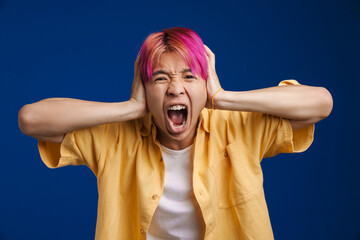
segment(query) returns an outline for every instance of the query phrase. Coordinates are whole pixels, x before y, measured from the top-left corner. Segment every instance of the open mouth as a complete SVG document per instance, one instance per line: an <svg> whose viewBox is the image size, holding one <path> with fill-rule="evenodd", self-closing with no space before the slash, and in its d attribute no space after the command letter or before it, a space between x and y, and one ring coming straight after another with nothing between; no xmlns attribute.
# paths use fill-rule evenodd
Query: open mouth
<svg viewBox="0 0 360 240"><path fill-rule="evenodd" d="M167 113L168 118L170 125L173 130L179 130L183 128L185 126L187 119L188 114L186 106L178 104L179 105L173 105L168 108Z"/></svg>

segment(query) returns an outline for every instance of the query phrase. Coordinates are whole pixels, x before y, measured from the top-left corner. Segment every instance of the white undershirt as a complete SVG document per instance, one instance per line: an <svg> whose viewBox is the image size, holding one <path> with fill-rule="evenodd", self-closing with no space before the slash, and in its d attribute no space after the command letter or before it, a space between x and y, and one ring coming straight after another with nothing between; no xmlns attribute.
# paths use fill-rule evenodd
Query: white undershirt
<svg viewBox="0 0 360 240"><path fill-rule="evenodd" d="M165 177L164 190L159 202L158 206L152 219L147 235L147 239L152 240L170 240L174 239L189 240L197 240L203 237L204 226L202 216L194 195L192 187L192 175L193 163L191 153L191 146L181 150L174 150L161 146L162 153L165 165Z"/></svg>

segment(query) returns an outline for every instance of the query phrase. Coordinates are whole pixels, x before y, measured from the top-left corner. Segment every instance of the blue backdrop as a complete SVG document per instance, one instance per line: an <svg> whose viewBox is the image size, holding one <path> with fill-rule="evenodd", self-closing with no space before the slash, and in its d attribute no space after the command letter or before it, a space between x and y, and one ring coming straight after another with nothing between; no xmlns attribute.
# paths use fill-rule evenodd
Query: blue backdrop
<svg viewBox="0 0 360 240"><path fill-rule="evenodd" d="M0 5L0 88L2 137L0 141L2 155L0 169L0 239L10 240L17 239L57 240L94 239L97 209L97 193L96 178L88 168L79 166L50 170L41 162L37 149L37 141L22 134L17 126L17 114L21 106L46 98L55 97L67 97L98 101L123 101L129 99L133 75L133 64L140 46L145 37L152 32L175 26L184 26L195 30L216 55L216 69L222 85L226 90L244 91L277 85L281 80L293 78L306 85L324 86L333 94L334 108L329 118L316 125L314 144L305 153L283 155L263 160L264 187L274 233L277 240L330 239L360 239L360 211L359 176L360 162L357 154L359 127L357 119L359 112L358 90L360 77L359 64L360 1L356 0L320 0L270 1L266 0L240 1L223 0L211 2L190 0L174 1L151 1L139 0L134 2L77 0L35 1L1 0Z"/></svg>

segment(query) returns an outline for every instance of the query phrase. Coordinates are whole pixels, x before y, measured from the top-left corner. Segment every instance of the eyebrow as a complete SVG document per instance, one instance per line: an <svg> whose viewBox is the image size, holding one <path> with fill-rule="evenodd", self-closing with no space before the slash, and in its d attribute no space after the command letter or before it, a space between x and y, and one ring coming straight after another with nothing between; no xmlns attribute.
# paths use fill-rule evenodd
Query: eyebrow
<svg viewBox="0 0 360 240"><path fill-rule="evenodd" d="M159 70L155 72L154 72L152 76L154 77L155 76L159 74L164 74L169 75L169 73L167 71L163 70ZM187 69L183 69L180 73L192 72L190 68L185 68Z"/></svg>

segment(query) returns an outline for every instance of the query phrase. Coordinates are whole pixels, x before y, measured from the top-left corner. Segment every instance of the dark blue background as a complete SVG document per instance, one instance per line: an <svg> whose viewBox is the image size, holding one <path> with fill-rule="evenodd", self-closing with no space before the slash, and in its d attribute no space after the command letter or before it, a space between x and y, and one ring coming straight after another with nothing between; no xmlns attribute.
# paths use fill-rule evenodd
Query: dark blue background
<svg viewBox="0 0 360 240"><path fill-rule="evenodd" d="M297 1L279 0L232 1L226 0L212 2L188 0L178 1L72 1L68 0L46 1L15 1L0 1L0 38L1 120L2 136L0 144L2 153L0 169L0 239L12 240L17 239L93 239L95 232L97 205L96 177L85 167L70 167L54 170L47 169L40 159L37 150L37 141L22 134L17 126L17 111L25 104L52 97L68 97L98 101L123 101L129 99L133 75L133 63L140 46L145 37L152 32L175 26L184 26L195 30L216 55L216 69L224 89L243 91L273 86L282 80L293 78L306 85L324 86L333 94L334 108L329 118L316 125L314 144L305 153L282 155L262 161L265 192L276 240L331 239L360 239L360 212L358 138L359 130L357 117L359 113L358 91L360 78L359 63L360 2L356 0L319 1L313 0Z"/></svg>

